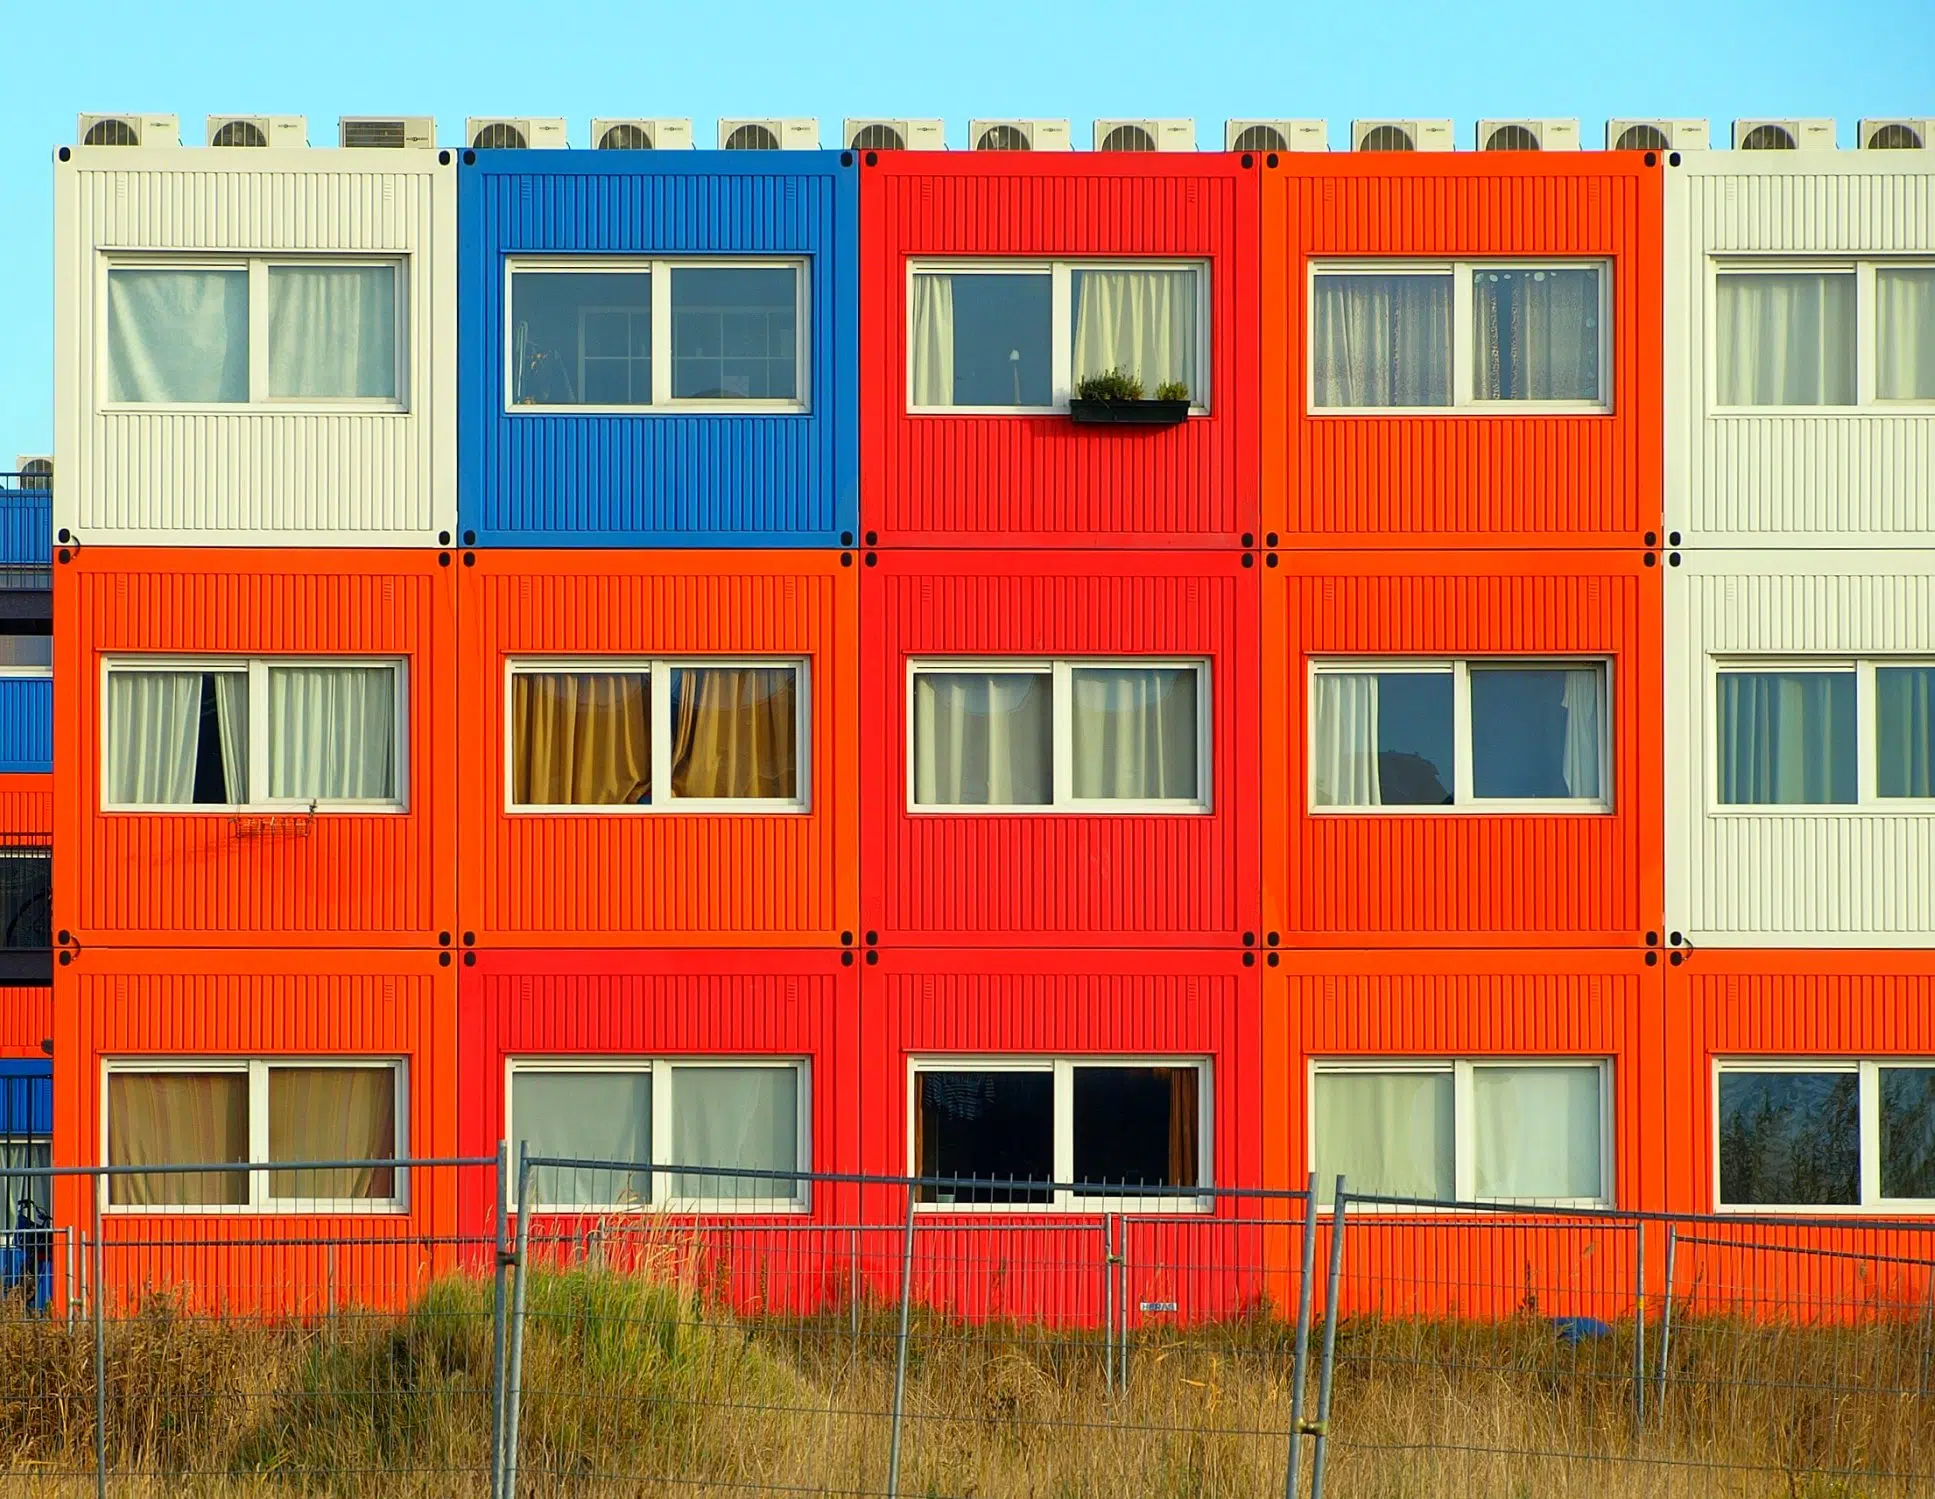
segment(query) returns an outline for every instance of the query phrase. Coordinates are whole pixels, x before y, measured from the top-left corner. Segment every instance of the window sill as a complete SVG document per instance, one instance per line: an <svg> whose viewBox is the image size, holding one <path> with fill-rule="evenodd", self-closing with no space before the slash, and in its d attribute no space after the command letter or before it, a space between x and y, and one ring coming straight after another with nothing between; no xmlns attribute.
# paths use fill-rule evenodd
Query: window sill
<svg viewBox="0 0 1935 1499"><path fill-rule="evenodd" d="M1431 818L1451 816L1475 816L1611 817L1616 811L1610 804L1543 801L1500 802L1444 805L1383 805L1361 806L1311 805L1306 809L1311 817L1361 818L1366 817Z"/></svg>
<svg viewBox="0 0 1935 1499"><path fill-rule="evenodd" d="M1420 418L1476 418L1481 419L1544 416L1610 417L1617 414L1612 407L1598 404L1562 402L1498 402L1457 406L1347 408L1343 407L1308 407L1304 414L1308 419Z"/></svg>
<svg viewBox="0 0 1935 1499"><path fill-rule="evenodd" d="M1114 817L1118 816L1199 818L1213 815L1213 808L1202 804L1182 804L1131 802L1125 801L1119 805L1090 803L1071 804L985 805L945 805L913 804L906 808L907 815L917 817L972 817L979 816L1012 817L1038 816L1047 817Z"/></svg>
<svg viewBox="0 0 1935 1499"><path fill-rule="evenodd" d="M1935 401L1905 401L1897 403L1873 403L1866 405L1766 406L1721 408L1710 408L1706 415L1713 420L1750 420L1758 418L1827 418L1836 419L1894 417L1935 417Z"/></svg>
<svg viewBox="0 0 1935 1499"><path fill-rule="evenodd" d="M650 418L712 416L807 417L813 414L811 407L803 403L780 402L727 402L689 401L657 405L604 407L532 404L509 404L503 409L506 416L523 419L551 416L617 418Z"/></svg>
<svg viewBox="0 0 1935 1499"><path fill-rule="evenodd" d="M1705 815L1713 820L1809 817L1836 819L1863 817L1935 818L1935 799L1905 799L1859 803L1810 803L1725 805L1709 807Z"/></svg>
<svg viewBox="0 0 1935 1499"><path fill-rule="evenodd" d="M249 417L272 416L381 416L406 417L412 414L411 407L392 402L275 402L107 404L97 407L96 414L102 416L163 416L192 415Z"/></svg>
<svg viewBox="0 0 1935 1499"><path fill-rule="evenodd" d="M628 817L642 819L696 815L719 816L808 816L812 809L804 803L781 803L749 799L743 802L709 799L674 802L668 805L618 804L507 804L503 809L506 815L518 817L544 816L559 817Z"/></svg>
<svg viewBox="0 0 1935 1499"><path fill-rule="evenodd" d="M1138 1216L1206 1217L1213 1215L1215 1203L1213 1194L1198 1198L1170 1197L1153 1199L1137 1198L1099 1198L1059 1203L961 1203L915 1202L916 1216L942 1216L1053 1219L1082 1219L1097 1218L1110 1214L1132 1214Z"/></svg>
<svg viewBox="0 0 1935 1499"><path fill-rule="evenodd" d="M100 1209L102 1216L120 1219L155 1218L198 1218L221 1219L259 1218L280 1220L328 1218L403 1219L409 1215L409 1205L393 1200L348 1201L321 1206L235 1205L125 1205L103 1204Z"/></svg>

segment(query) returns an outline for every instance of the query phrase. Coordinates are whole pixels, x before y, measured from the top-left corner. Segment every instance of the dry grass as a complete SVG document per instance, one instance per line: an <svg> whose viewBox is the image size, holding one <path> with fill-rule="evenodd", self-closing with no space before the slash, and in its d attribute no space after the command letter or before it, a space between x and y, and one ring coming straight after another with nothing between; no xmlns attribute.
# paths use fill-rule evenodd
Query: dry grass
<svg viewBox="0 0 1935 1499"><path fill-rule="evenodd" d="M1678 1336L1666 1408L1634 1432L1630 1332L1569 1346L1535 1318L1488 1324L1354 1320L1341 1328L1330 1494L1356 1499L1467 1495L1644 1499L1720 1495L1754 1499L1898 1499L1935 1492L1935 1390L1927 1394L1929 1335L1918 1321L1804 1331L1724 1319L1691 1322ZM747 1493L874 1494L885 1492L895 1321L878 1307L808 1319L736 1318L669 1280L584 1267L530 1278L521 1493L534 1499ZM483 1495L488 1483L491 1287L456 1279L438 1284L406 1315L347 1315L324 1325L229 1323L190 1317L160 1298L108 1328L109 1450L115 1496ZM1023 1326L969 1325L921 1315L912 1328L903 1494L1037 1499L1281 1495L1291 1347L1285 1328L1266 1317L1137 1340L1129 1393L1110 1394L1096 1335ZM0 1310L0 1496L92 1493L92 1330L33 1318Z"/></svg>

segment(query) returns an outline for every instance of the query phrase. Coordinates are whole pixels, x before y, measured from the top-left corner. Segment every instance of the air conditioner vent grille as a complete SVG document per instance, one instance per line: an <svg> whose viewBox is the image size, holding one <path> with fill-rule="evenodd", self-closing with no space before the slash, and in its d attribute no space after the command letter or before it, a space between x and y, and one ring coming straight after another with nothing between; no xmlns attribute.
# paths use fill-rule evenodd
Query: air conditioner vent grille
<svg viewBox="0 0 1935 1499"><path fill-rule="evenodd" d="M1485 151L1535 151L1541 149L1541 143L1538 137L1524 125L1508 124L1499 126L1490 133L1484 145Z"/></svg>
<svg viewBox="0 0 1935 1499"><path fill-rule="evenodd" d="M773 130L764 125L752 123L739 126L730 133L724 145L725 150L780 150L780 140Z"/></svg>
<svg viewBox="0 0 1935 1499"><path fill-rule="evenodd" d="M890 125L875 122L856 132L852 142L852 150L906 150L906 142L900 132Z"/></svg>
<svg viewBox="0 0 1935 1499"><path fill-rule="evenodd" d="M1762 124L1751 130L1742 141L1740 150L1798 150L1798 144L1793 134L1783 126L1772 124Z"/></svg>
<svg viewBox="0 0 1935 1499"><path fill-rule="evenodd" d="M478 149L526 149L528 144L525 134L515 126L505 122L493 122L477 131L471 142L472 147Z"/></svg>
<svg viewBox="0 0 1935 1499"><path fill-rule="evenodd" d="M1244 152L1288 152L1289 144L1282 132L1273 126L1260 124L1251 126L1243 130L1234 143L1232 149Z"/></svg>
<svg viewBox="0 0 1935 1499"><path fill-rule="evenodd" d="M1017 126L1001 124L985 130L975 144L975 149L983 151L1026 151L1031 149L1031 143L1026 132Z"/></svg>
<svg viewBox="0 0 1935 1499"><path fill-rule="evenodd" d="M45 491L51 489L53 472L52 460L45 458L31 458L22 461L19 472L20 488L27 490Z"/></svg>
<svg viewBox="0 0 1935 1499"><path fill-rule="evenodd" d="M653 141L649 133L642 126L629 122L621 122L606 129L596 144L596 148L602 150L653 150Z"/></svg>
<svg viewBox="0 0 1935 1499"><path fill-rule="evenodd" d="M1417 147L1409 132L1397 125L1385 124L1373 128L1365 132L1357 148L1361 151L1414 151Z"/></svg>
<svg viewBox="0 0 1935 1499"><path fill-rule="evenodd" d="M405 125L401 119L388 120L350 120L342 122L340 129L341 145L347 148L402 149L406 143Z"/></svg>
<svg viewBox="0 0 1935 1499"><path fill-rule="evenodd" d="M1891 122L1878 127L1870 133L1864 143L1864 149L1922 149L1926 145L1922 135L1911 126L1900 122Z"/></svg>
<svg viewBox="0 0 1935 1499"><path fill-rule="evenodd" d="M98 121L85 133L82 144L88 146L138 146L140 142L139 133L133 124L124 119L111 118Z"/></svg>
<svg viewBox="0 0 1935 1499"><path fill-rule="evenodd" d="M1648 124L1636 124L1626 129L1618 138L1613 148L1617 150L1666 150L1670 144L1666 133L1656 126Z"/></svg>
<svg viewBox="0 0 1935 1499"><path fill-rule="evenodd" d="M1146 129L1135 125L1120 125L1109 131L1102 142L1100 149L1106 152L1153 152L1157 150L1156 140Z"/></svg>
<svg viewBox="0 0 1935 1499"><path fill-rule="evenodd" d="M214 147L236 147L265 148L269 143L266 134L252 121L238 119L227 122L216 132L209 144Z"/></svg>

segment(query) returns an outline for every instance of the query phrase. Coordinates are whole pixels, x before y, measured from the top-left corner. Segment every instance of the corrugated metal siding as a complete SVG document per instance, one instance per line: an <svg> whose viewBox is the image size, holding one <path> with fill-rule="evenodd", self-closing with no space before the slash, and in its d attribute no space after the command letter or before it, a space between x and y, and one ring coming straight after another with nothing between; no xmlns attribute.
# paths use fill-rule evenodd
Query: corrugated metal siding
<svg viewBox="0 0 1935 1499"><path fill-rule="evenodd" d="M1263 787L1266 859L1265 925L1307 945L1635 945L1661 922L1660 572L1636 552L1526 553L1287 553L1265 576L1264 743L1274 747ZM1320 813L1310 807L1308 668L1311 658L1331 656L1529 656L1600 655L1612 662L1612 809L1609 813Z"/></svg>
<svg viewBox="0 0 1935 1499"><path fill-rule="evenodd" d="M459 192L461 305L459 400L464 414L458 504L465 540L488 546L829 546L852 542L856 528L857 170L836 153L590 153L499 151L465 153ZM547 415L504 411L506 257L549 254L792 255L809 257L810 410L800 415Z"/></svg>
<svg viewBox="0 0 1935 1499"><path fill-rule="evenodd" d="M20 842L20 835L38 835L51 838L53 823L53 778L51 773L0 773L0 839L10 838Z"/></svg>
<svg viewBox="0 0 1935 1499"><path fill-rule="evenodd" d="M56 786L56 911L82 944L236 947L346 938L376 947L425 946L455 925L455 586L449 554L363 550L212 552L86 548L56 567L56 749L63 764L75 767ZM408 800L404 813L318 813L308 831L252 828L230 813L102 813L102 657L117 653L241 653L383 654L407 658Z"/></svg>
<svg viewBox="0 0 1935 1499"><path fill-rule="evenodd" d="M1935 946L1935 813L1881 806L1726 810L1719 807L1714 779L1717 712L1709 670L1712 655L1802 656L1815 653L1927 655L1935 641L1935 555L1910 552L1769 552L1688 552L1666 578L1668 637L1666 720L1667 920L1697 946Z"/></svg>
<svg viewBox="0 0 1935 1499"><path fill-rule="evenodd" d="M79 150L56 170L56 525L94 544L423 546L449 540L454 529L455 169L429 151L254 151L238 163L229 152L145 150L138 153ZM106 346L96 309L105 306L104 255L117 250L167 252L365 253L407 258L399 315L407 321L407 412L302 414L267 411L98 411L96 354Z"/></svg>
<svg viewBox="0 0 1935 1499"><path fill-rule="evenodd" d="M488 944L611 945L710 943L817 946L835 943L857 927L856 569L833 553L531 553L483 551L462 571L463 924ZM809 657L809 810L804 813L512 814L506 811L506 659L534 655L675 655L687 652L792 655Z"/></svg>
<svg viewBox="0 0 1935 1499"><path fill-rule="evenodd" d="M52 990L44 987L0 986L0 1057L19 1058L46 1058L41 1043L53 1039L53 1013Z"/></svg>
<svg viewBox="0 0 1935 1499"><path fill-rule="evenodd" d="M1257 383L1258 172L1231 156L958 155L884 152L862 171L860 222L865 266L861 320L863 525L888 545L1128 547L1236 541L1257 529L1258 394ZM908 412L907 264L912 257L1152 256L1208 260L1211 279L1210 414L1170 429L1076 428L1066 416L912 416Z"/></svg>
<svg viewBox="0 0 1935 1499"><path fill-rule="evenodd" d="M1256 931L1259 872L1257 677L1259 572L1232 552L1003 553L883 552L863 572L861 759L864 923L890 943L1097 946L1202 946ZM1190 814L1010 813L912 813L908 806L907 661L919 656L1101 656L1135 654L1205 657L1211 662L1211 812Z"/></svg>
<svg viewBox="0 0 1935 1499"><path fill-rule="evenodd" d="M51 557L51 493L47 491L23 491L0 487L0 565L46 567Z"/></svg>
<svg viewBox="0 0 1935 1499"><path fill-rule="evenodd" d="M1668 175L1666 408L1672 424L1666 522L1690 545L1862 546L1935 541L1928 477L1935 469L1935 423L1924 413L1871 408L1809 415L1709 415L1708 357L1714 316L1710 293L1713 257L1907 255L1935 258L1935 164L1917 158L1927 153L1844 153L1768 159L1691 152Z"/></svg>
<svg viewBox="0 0 1935 1499"><path fill-rule="evenodd" d="M35 1059L16 1059L0 1057L0 1137L52 1136L52 1062L43 1055Z"/></svg>
<svg viewBox="0 0 1935 1499"><path fill-rule="evenodd" d="M47 678L0 677L0 773L52 772L53 682Z"/></svg>
<svg viewBox="0 0 1935 1499"><path fill-rule="evenodd" d="M1282 155L1263 175L1263 526L1290 546L1517 545L1635 545L1661 522L1661 170L1630 152L1556 157ZM1361 257L1604 257L1613 260L1612 412L1605 415L1324 416L1309 413L1307 287L1312 260Z"/></svg>

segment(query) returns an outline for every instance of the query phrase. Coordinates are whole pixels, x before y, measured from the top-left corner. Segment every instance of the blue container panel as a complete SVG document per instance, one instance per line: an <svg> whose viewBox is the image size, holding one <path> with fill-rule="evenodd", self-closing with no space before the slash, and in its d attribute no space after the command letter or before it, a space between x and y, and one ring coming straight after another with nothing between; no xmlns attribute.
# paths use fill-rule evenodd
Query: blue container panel
<svg viewBox="0 0 1935 1499"><path fill-rule="evenodd" d="M51 678L0 677L0 772L48 773L52 770L52 745L53 686Z"/></svg>
<svg viewBox="0 0 1935 1499"><path fill-rule="evenodd" d="M459 520L465 544L517 546L836 546L851 543L857 524L857 172L836 153L479 151L461 172L459 202ZM510 257L601 255L796 255L808 259L809 410L800 414L552 414L505 410L506 264Z"/></svg>
<svg viewBox="0 0 1935 1499"><path fill-rule="evenodd" d="M45 1138L51 1135L53 1111L52 1061L37 1059L0 1059L0 1137L20 1138L25 1137Z"/></svg>
<svg viewBox="0 0 1935 1499"><path fill-rule="evenodd" d="M0 565L19 565L48 566L51 562L51 495L46 491L26 491L0 487Z"/></svg>

